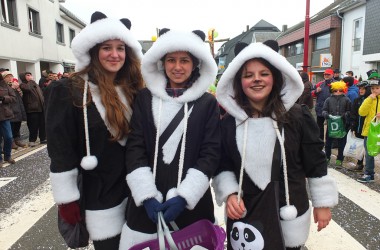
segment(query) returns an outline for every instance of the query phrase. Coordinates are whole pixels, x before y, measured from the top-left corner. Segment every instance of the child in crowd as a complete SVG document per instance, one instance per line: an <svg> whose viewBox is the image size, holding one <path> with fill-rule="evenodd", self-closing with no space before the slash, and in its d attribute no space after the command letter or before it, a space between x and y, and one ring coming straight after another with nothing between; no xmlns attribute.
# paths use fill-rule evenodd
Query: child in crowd
<svg viewBox="0 0 380 250"><path fill-rule="evenodd" d="M326 99L323 108L322 114L326 120L331 118L331 116L341 116L343 120L344 129L346 129L346 124L349 124L350 118L351 103L349 99L345 94L347 90L346 82L340 81L338 82L333 82L331 85L332 95ZM344 157L343 152L346 143L347 135L341 138L333 138L329 135L329 128L328 126L326 132L325 151L326 155L328 164L330 162L331 152L332 145L333 139L336 139L338 143L338 153L337 158L335 164L337 168L341 168Z"/></svg>
<svg viewBox="0 0 380 250"><path fill-rule="evenodd" d="M374 157L368 154L367 145L367 138L371 121L376 116L377 119L380 119L379 99L380 99L380 84L379 77L375 79L368 80L368 84L371 88L371 94L365 99L360 107L358 112L360 116L365 116L364 124L362 132L362 136L364 136L364 142L366 154L365 157L365 170L364 175L357 180L363 183L374 182L374 168L375 166Z"/></svg>
<svg viewBox="0 0 380 250"><path fill-rule="evenodd" d="M354 132L355 137L364 139L363 138L362 133L365 117L359 115L358 110L359 112L359 108L365 99L371 94L370 89L368 86L368 82L366 81L362 81L356 85L359 89L359 97L355 99L352 105L351 110L350 116L351 122L351 130L353 134ZM356 166L348 170L354 171L358 171L358 172L362 171L364 167L363 162L364 159L360 160L358 160Z"/></svg>

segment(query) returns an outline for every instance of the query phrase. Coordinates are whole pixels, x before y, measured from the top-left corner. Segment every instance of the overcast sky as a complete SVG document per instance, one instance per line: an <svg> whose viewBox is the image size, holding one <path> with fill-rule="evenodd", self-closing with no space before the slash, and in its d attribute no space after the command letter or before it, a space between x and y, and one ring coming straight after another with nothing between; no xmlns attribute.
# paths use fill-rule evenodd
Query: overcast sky
<svg viewBox="0 0 380 250"><path fill-rule="evenodd" d="M217 1L211 0L190 0L186 1L176 0L136 0L132 1L124 0L68 0L62 5L86 23L90 22L91 14L96 11L100 11L110 17L121 18L125 17L130 19L132 24L132 31L137 39L142 40L150 40L152 36L156 35L156 28L165 28L189 30L199 29L207 33L210 28L215 28L219 35L216 39L233 38L246 30L246 26L252 27L262 19L270 23L281 30L283 25L290 27L305 20L306 6L306 0L221 0ZM335 0L310 0L310 17L329 5Z"/></svg>

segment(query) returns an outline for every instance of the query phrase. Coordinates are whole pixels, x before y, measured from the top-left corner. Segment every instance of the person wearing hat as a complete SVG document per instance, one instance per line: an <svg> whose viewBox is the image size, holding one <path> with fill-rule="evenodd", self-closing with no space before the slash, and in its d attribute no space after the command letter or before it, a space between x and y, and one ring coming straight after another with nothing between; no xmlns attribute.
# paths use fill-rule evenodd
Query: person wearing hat
<svg viewBox="0 0 380 250"><path fill-rule="evenodd" d="M351 125L350 129L355 136L355 137L363 139L362 132L365 119L365 117L364 116L360 116L358 112L361 105L366 98L371 94L370 87L368 87L368 83L367 81L364 81L360 82L356 85L359 89L359 97L356 98L353 102L351 106L351 110L350 115ZM347 168L349 169L347 170L360 172L363 170L364 166L363 162L364 158L364 154L362 159L357 161L357 165L351 168Z"/></svg>
<svg viewBox="0 0 380 250"><path fill-rule="evenodd" d="M2 167L4 161L5 161L11 164L15 164L15 160L11 158L13 136L11 126L11 119L15 117L12 108L12 103L16 102L16 95L13 89L9 86L7 82L9 77L13 78L11 71L4 71L1 73L0 86L0 132L4 143L3 148L3 154L0 153L0 167ZM4 153L4 158L3 160L3 156Z"/></svg>
<svg viewBox="0 0 380 250"><path fill-rule="evenodd" d="M333 77L335 81L340 81L342 79L340 75L341 71L339 69L335 69L334 72L334 76Z"/></svg>
<svg viewBox="0 0 380 250"><path fill-rule="evenodd" d="M142 57L141 46L133 36L130 30L131 22L126 18L118 20L107 16L100 12L94 12L91 17L91 23L84 28L73 40L71 45L73 53L76 59L75 72L69 78L52 82L46 90L46 128L48 141L47 148L51 160L50 175L54 200L58 205L58 211L61 218L66 222L74 225L81 220L85 220L88 232L96 250L103 249L108 250L119 249L120 237L122 227L125 221L125 210L129 191L125 179L126 173L125 162L126 142L131 129L130 122L132 111L132 104L139 89L143 88L143 81L140 69L140 61ZM83 186L79 191L77 184L77 177L81 173ZM81 210L85 210L85 217L81 217Z"/></svg>
<svg viewBox="0 0 380 250"><path fill-rule="evenodd" d="M132 131L128 140L126 157L127 167L127 182L131 190L132 198L128 200L126 220L121 239L120 249L128 249L134 245L145 241L157 238L157 212L161 211L166 222L175 221L177 225L181 229L201 219L206 219L215 222L213 201L209 184L211 178L219 164L220 148L219 109L215 97L206 91L215 80L217 72L217 66L205 42L205 34L201 31L181 31L165 29L161 29L160 36L144 56L142 62L142 73L147 87L140 92L134 105L134 112L131 122Z"/></svg>
<svg viewBox="0 0 380 250"><path fill-rule="evenodd" d="M327 174L327 166L323 150L323 143L315 132L318 127L308 108L295 103L304 90L302 79L296 69L274 49L266 45L272 43L239 43L235 48L236 56L229 65L219 81L216 94L218 102L228 113L221 122L222 134L222 142L221 165L211 183L215 191L216 201L220 206L225 201L227 217L227 249L241 249L241 244L245 244L246 249L279 249L299 249L306 242L309 232L311 212L306 185L308 182L314 214L314 220L319 231L326 227L331 219L330 208L338 204L338 193L334 179ZM264 204L264 210L274 210L270 215L262 210L263 216L255 210L260 203L255 197L268 201L274 200L273 205ZM277 224L266 225L264 221L268 218L280 218L280 229L277 233ZM249 237L259 239L261 248L255 248L251 240L244 241L247 235L254 235ZM278 182L280 191L276 193L272 185L273 181ZM261 234L254 233L255 224Z"/></svg>
<svg viewBox="0 0 380 250"><path fill-rule="evenodd" d="M364 100L362 104L359 108L358 114L365 117L362 133L361 134L364 138L364 144L366 153L365 158L365 167L363 176L357 179L357 181L364 183L374 182L375 166L375 162L374 157L368 154L367 145L367 138L369 131L370 124L373 118L375 117L380 120L380 106L379 102L380 98L380 79L375 76L370 80L368 82L368 86L370 86L371 94ZM376 72L372 72L371 74L376 74Z"/></svg>
<svg viewBox="0 0 380 250"><path fill-rule="evenodd" d="M317 83L315 87L315 90L312 91L312 96L316 98L315 110L317 118L317 122L319 129L319 136L322 141L326 140L325 139L325 135L324 133L325 129L324 127L325 119L322 114L322 111L325 100L331 95L331 88L330 90L331 83L335 81L333 77L334 73L332 69L330 68L329 68L324 71L323 77L324 75L324 80Z"/></svg>

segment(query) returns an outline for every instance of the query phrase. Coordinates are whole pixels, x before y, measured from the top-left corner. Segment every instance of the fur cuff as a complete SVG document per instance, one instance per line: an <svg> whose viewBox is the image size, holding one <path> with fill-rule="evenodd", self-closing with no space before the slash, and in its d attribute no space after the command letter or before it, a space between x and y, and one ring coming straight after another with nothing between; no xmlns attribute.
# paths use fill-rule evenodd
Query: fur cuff
<svg viewBox="0 0 380 250"><path fill-rule="evenodd" d="M133 198L137 207L141 206L143 201L149 198L155 198L161 202L162 200L162 196L160 192L158 192L153 175L150 167L140 167L135 170L127 175L126 179L129 187L130 187Z"/></svg>
<svg viewBox="0 0 380 250"><path fill-rule="evenodd" d="M310 191L312 203L313 208L314 207L332 207L338 204L338 193L337 186L335 181L331 176L325 175L325 176L318 178L308 178L308 180Z"/></svg>
<svg viewBox="0 0 380 250"><path fill-rule="evenodd" d="M85 214L86 218L86 226L89 232L91 240L103 240L108 239L120 234L122 230L123 225L125 222L125 213L127 201L127 197L122 203L115 207L107 209L101 210L86 210Z"/></svg>
<svg viewBox="0 0 380 250"><path fill-rule="evenodd" d="M293 247L298 247L305 244L306 241L309 235L311 219L311 207L309 207L309 209L302 215L298 217L293 220L280 220L282 230L286 247L295 248Z"/></svg>
<svg viewBox="0 0 380 250"><path fill-rule="evenodd" d="M192 210L203 196L210 185L209 184L209 180L207 176L202 172L196 169L192 168L190 168L187 173L186 177L185 178L178 187L177 190L178 195L179 195L185 199L187 203L187 209Z"/></svg>
<svg viewBox="0 0 380 250"><path fill-rule="evenodd" d="M50 177L53 194L54 200L57 204L62 204L69 203L80 199L80 195L77 183L78 171L76 168L69 171L57 173L54 173L50 172Z"/></svg>
<svg viewBox="0 0 380 250"><path fill-rule="evenodd" d="M220 206L225 202L227 198L230 194L238 192L239 188L239 186L234 173L231 171L224 171L219 174L215 177L213 178L212 182L212 186L214 190L215 194L215 198L218 205Z"/></svg>

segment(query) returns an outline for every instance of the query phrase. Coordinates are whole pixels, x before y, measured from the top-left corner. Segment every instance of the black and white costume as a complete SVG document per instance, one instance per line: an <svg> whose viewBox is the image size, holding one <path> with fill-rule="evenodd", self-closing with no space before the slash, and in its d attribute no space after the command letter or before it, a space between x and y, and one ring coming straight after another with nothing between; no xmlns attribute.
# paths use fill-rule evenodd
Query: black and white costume
<svg viewBox="0 0 380 250"><path fill-rule="evenodd" d="M46 111L46 118L49 155L51 159L50 175L54 199L57 204L66 204L78 200L80 196L77 184L78 171L82 173L83 185L83 195L85 207L86 225L92 240L100 241L120 235L125 219L125 211L129 190L125 182L126 171L125 164L126 137L116 142L110 140L115 131L107 120L105 107L102 103L96 80L86 75L82 75L85 82L84 90L78 87L69 79L56 82L48 87L48 105ZM132 49L138 58L142 59L141 47L138 41L134 38L129 30L130 26L124 24L130 21L126 19L118 20L104 17L99 20L94 20L88 25L73 39L72 44L73 53L77 60L76 67L77 72L83 69L91 62L89 50L98 44L108 40L119 39ZM132 114L132 110L120 88L115 86L119 98L129 111L124 113L129 121ZM88 88L93 100L87 105L81 106L86 102Z"/></svg>
<svg viewBox="0 0 380 250"><path fill-rule="evenodd" d="M280 182L280 207L281 225L286 247L298 247L304 244L308 238L311 210L306 189L306 182L309 186L313 207L331 207L337 204L338 200L337 188L334 180L327 173L327 168L325 156L322 150L324 144L318 137L318 127L308 109L295 103L303 91L303 84L298 72L279 54L264 44L258 43L252 43L242 50L229 65L218 84L217 93L217 98L221 106L226 109L228 115L222 120L222 147L221 166L212 184L215 190L217 203L221 205L231 193L241 193L245 204L249 204L245 197L260 194L266 187L271 180L272 166L282 166ZM233 80L237 72L246 61L253 58L263 58L281 71L284 81L284 85L281 91L281 99L290 116L289 123L279 124L269 117L255 118L250 118L234 99ZM276 143L281 147L275 147ZM247 207L248 212L251 207Z"/></svg>
<svg viewBox="0 0 380 250"><path fill-rule="evenodd" d="M127 207L127 221L123 229L121 238L120 249L127 249L136 244L156 238L157 227L148 217L143 205L143 201L153 197L162 202L179 195L187 201L187 207L175 221L180 229L200 219L208 219L214 223L214 210L209 182L219 164L220 145L219 111L216 99L206 91L215 79L217 71L216 65L204 41L193 32L183 32L170 30L158 38L154 45L144 56L142 62L142 72L147 88L141 91L137 97L131 122L132 129L127 144L127 182L130 188L133 199L129 199ZM161 60L167 53L185 50L200 60L199 69L200 77L178 97L173 97L166 91L167 81ZM167 130L169 125L180 110L183 110L177 125Z"/></svg>

